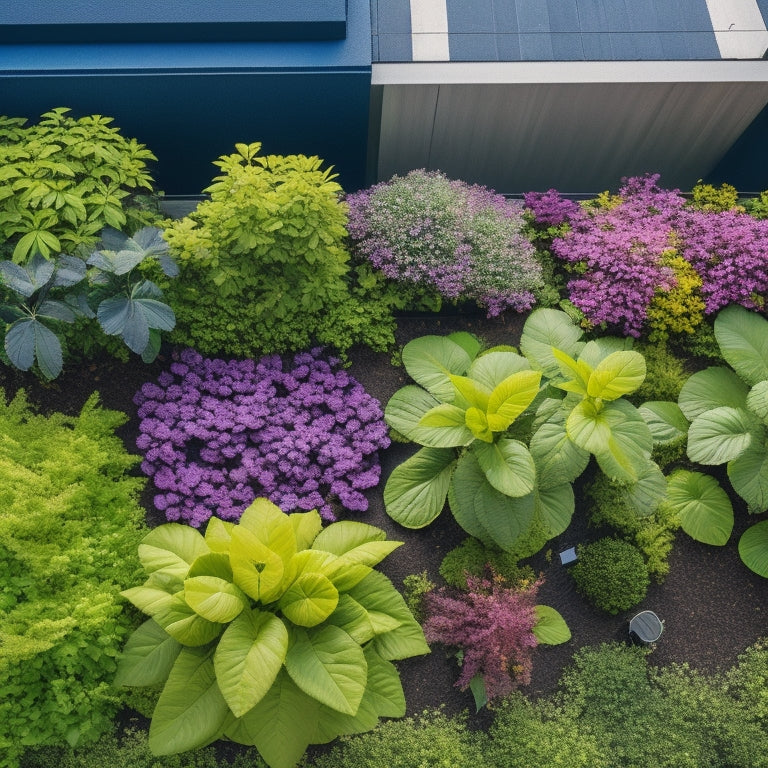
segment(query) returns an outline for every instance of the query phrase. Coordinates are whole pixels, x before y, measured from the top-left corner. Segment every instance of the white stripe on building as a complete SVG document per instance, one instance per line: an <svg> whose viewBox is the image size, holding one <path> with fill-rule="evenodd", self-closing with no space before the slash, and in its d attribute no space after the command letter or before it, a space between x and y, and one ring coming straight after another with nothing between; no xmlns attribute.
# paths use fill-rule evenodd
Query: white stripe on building
<svg viewBox="0 0 768 768"><path fill-rule="evenodd" d="M412 39L412 61L448 61L450 57L449 50L447 13L446 0L410 0Z"/></svg>
<svg viewBox="0 0 768 768"><path fill-rule="evenodd" d="M756 0L706 0L707 6L721 57L725 59L761 59L768 49L768 32Z"/></svg>

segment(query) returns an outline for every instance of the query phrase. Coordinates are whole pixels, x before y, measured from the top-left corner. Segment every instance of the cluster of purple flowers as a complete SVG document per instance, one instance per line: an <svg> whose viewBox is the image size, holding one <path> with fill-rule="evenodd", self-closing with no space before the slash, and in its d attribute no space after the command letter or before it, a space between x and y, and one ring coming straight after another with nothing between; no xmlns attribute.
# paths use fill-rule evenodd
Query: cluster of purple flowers
<svg viewBox="0 0 768 768"><path fill-rule="evenodd" d="M675 252L692 264L702 281L701 293L706 305L706 314L712 314L732 302L751 308L761 308L768 288L768 223L757 220L740 210L718 212L699 210L689 205L679 191L660 188L658 174L625 179L617 197L608 205L578 205L562 198L554 190L526 195L526 203L541 226L569 225L568 230L552 240L551 252L569 265L575 275L568 283L569 298L593 325L607 324L621 329L625 335L640 336L652 300L657 293L671 290L678 284L665 256Z"/></svg>
<svg viewBox="0 0 768 768"><path fill-rule="evenodd" d="M134 398L141 421L137 446L144 456L142 471L152 478L158 492L153 501L169 520L183 520L198 528L213 515L225 520L237 520L245 508L258 496L265 496L285 511L317 509L326 521L335 519L332 502L337 500L345 509L363 511L368 505L362 490L376 486L381 475L377 452L390 444L380 402L366 393L362 385L341 368L336 358L323 359L321 347L294 356L292 368L286 369L277 354L254 360L228 361L205 358L191 348L174 355L175 360L155 383L145 383Z"/></svg>
<svg viewBox="0 0 768 768"><path fill-rule="evenodd" d="M535 301L533 292L543 284L542 270L532 245L523 232L524 223L522 203L508 200L485 187L450 180L442 173L417 170L348 196L349 212L348 229L357 251L390 279L432 287L449 300L465 299L475 301L486 309L489 316L495 316L509 308L519 311L529 310Z"/></svg>

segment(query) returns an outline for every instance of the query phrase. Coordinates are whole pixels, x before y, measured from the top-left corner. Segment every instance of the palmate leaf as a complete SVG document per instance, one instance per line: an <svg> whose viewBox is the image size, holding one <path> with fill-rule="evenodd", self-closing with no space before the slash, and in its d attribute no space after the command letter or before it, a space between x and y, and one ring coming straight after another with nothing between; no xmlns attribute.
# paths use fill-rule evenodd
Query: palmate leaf
<svg viewBox="0 0 768 768"><path fill-rule="evenodd" d="M149 619L137 628L129 638L124 647L119 661L117 673L114 682L114 686L153 686L165 682L182 648L181 644L173 638L153 620Z"/></svg>
<svg viewBox="0 0 768 768"><path fill-rule="evenodd" d="M231 713L217 684L211 650L183 648L177 658L155 708L149 732L149 745L154 755L168 755L195 749L209 743L219 735L231 719Z"/></svg>
<svg viewBox="0 0 768 768"><path fill-rule="evenodd" d="M395 468L388 479L384 489L384 500L387 514L400 524L409 528L423 528L438 516L444 507L451 475L456 463L456 453L453 449L437 448L422 448L417 453Z"/></svg>
<svg viewBox="0 0 768 768"><path fill-rule="evenodd" d="M285 666L291 678L302 691L334 710L351 715L356 713L366 687L367 675L367 665L362 648L344 631L332 624L310 633L301 629L292 629L289 649L285 658Z"/></svg>
<svg viewBox="0 0 768 768"><path fill-rule="evenodd" d="M737 408L745 408L749 387L731 370L721 366L708 368L694 374L684 383L678 398L678 403L683 413L690 422L703 413L722 406Z"/></svg>
<svg viewBox="0 0 768 768"><path fill-rule="evenodd" d="M583 334L583 330L574 324L565 312L547 308L541 308L531 312L525 323L521 337L520 346L522 352L535 368L543 371L547 377L552 378L559 374L560 367L552 352L553 348L560 350L575 358L584 346L580 340Z"/></svg>
<svg viewBox="0 0 768 768"><path fill-rule="evenodd" d="M714 324L715 335L723 357L746 384L752 386L760 381L768 379L768 321L763 317L739 305L734 304L721 310L716 317Z"/></svg>
<svg viewBox="0 0 768 768"><path fill-rule="evenodd" d="M520 497L529 494L534 488L536 473L533 457L527 447L520 441L508 438L501 438L495 442L490 444L478 442L472 445L471 449L491 486L507 496Z"/></svg>
<svg viewBox="0 0 768 768"><path fill-rule="evenodd" d="M725 545L729 539L734 525L734 516L732 507L728 496L715 479L703 473L679 469L668 478L667 498L670 505L679 517L683 530L694 539L703 543L719 546Z"/></svg>
<svg viewBox="0 0 768 768"><path fill-rule="evenodd" d="M404 346L402 353L402 362L407 372L414 380L442 402L452 402L455 394L455 390L449 378L450 374L459 375L465 374L471 363L471 358L464 348L446 337L431 335L414 339Z"/></svg>
<svg viewBox="0 0 768 768"><path fill-rule="evenodd" d="M284 622L273 613L255 610L246 610L227 627L216 648L213 659L217 682L224 698L235 716L240 717L250 710L267 694L281 669L288 650L289 637Z"/></svg>
<svg viewBox="0 0 768 768"><path fill-rule="evenodd" d="M519 538L529 529L534 513L535 502L532 493L518 498L512 498L495 489L489 482L474 452L468 452L460 459L453 477L449 492L449 501L452 513L461 527L471 535L479 539L487 545L494 545L508 551L512 549Z"/></svg>
<svg viewBox="0 0 768 768"><path fill-rule="evenodd" d="M740 556L745 565L751 570L764 578L768 578L768 521L762 521L747 529L740 538L738 547Z"/></svg>
<svg viewBox="0 0 768 768"><path fill-rule="evenodd" d="M61 345L57 336L41 322L33 317L26 317L15 321L8 326L5 337L4 347L10 361L18 369L24 371L29 370L36 361L42 374L48 379L56 378L62 370L63 362Z"/></svg>
<svg viewBox="0 0 768 768"><path fill-rule="evenodd" d="M555 609L545 605L535 605L534 610L537 617L537 621L532 630L539 643L550 645L556 645L564 643L571 639L571 632L561 614Z"/></svg>
<svg viewBox="0 0 768 768"><path fill-rule="evenodd" d="M687 453L690 459L702 464L716 465L725 463L741 455L752 443L755 438L753 431L756 421L745 410L728 407L718 407L704 413L695 418L689 428Z"/></svg>

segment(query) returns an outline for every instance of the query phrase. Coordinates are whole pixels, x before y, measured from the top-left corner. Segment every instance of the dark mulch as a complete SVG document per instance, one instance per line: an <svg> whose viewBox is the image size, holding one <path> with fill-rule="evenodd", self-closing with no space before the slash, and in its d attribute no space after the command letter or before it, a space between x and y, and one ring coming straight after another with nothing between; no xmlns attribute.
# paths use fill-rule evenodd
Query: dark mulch
<svg viewBox="0 0 768 768"><path fill-rule="evenodd" d="M737 549L738 536L755 518L749 518L743 506L737 505L736 529L727 547L716 548L696 543L680 532L671 557L671 571L663 585L652 585L644 602L634 610L617 616L601 614L587 604L576 591L566 568L559 564L558 551L596 537L597 533L587 527L585 512L578 507L571 527L530 562L546 578L540 592L540 601L559 610L572 630L572 641L557 647L541 647L536 651L532 681L526 692L537 697L554 691L563 668L578 647L626 637L626 620L638 610L651 608L665 620L665 632L651 658L654 663L688 662L692 666L709 672L730 667L742 651L765 633L768 626L768 583L742 566ZM130 451L134 451L138 424L131 398L142 383L154 379L169 361L161 358L149 367L135 361L125 365L106 358L68 370L56 381L44 386L30 376L2 369L0 383L9 397L23 385L31 402L44 412L76 413L94 389L98 391L105 407L121 410L131 418L119 431ZM368 494L370 509L353 517L385 529L389 538L405 542L381 566L399 588L405 575L426 571L433 580L439 581L438 568L443 556L466 537L446 509L437 521L423 530L407 530L395 524L385 515L380 487ZM410 715L444 704L448 713L474 709L471 694L454 688L457 665L437 646L429 656L404 661L399 664ZM488 320L477 315L400 318L398 336L400 345L417 336L470 330L492 344L516 344L523 321L518 315ZM351 373L384 404L395 390L406 383L405 370L391 365L389 355L353 349ZM395 444L381 456L384 479L414 448ZM485 719L482 713L475 722L481 726ZM143 497L151 505L150 490ZM157 521L157 512L148 519Z"/></svg>

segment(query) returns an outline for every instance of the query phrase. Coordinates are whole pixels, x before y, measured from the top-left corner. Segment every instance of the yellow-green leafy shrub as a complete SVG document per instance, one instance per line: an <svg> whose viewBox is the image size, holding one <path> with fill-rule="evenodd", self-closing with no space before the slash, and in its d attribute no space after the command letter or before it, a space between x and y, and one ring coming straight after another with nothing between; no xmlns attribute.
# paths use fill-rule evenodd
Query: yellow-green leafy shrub
<svg viewBox="0 0 768 768"><path fill-rule="evenodd" d="M109 728L120 702L111 685L117 665L117 655L134 622L124 608L120 590L135 582L139 571L136 549L143 532L143 513L136 499L144 480L125 475L138 459L128 454L113 430L125 421L124 414L99 408L94 394L76 418L58 414L47 417L32 413L22 392L9 405L0 397L0 646L0 767L11 768L24 746L87 743Z"/></svg>
<svg viewBox="0 0 768 768"><path fill-rule="evenodd" d="M649 340L660 342L669 338L670 334L692 334L702 322L704 317L705 304L701 294L702 278L688 261L674 251L669 251L662 255L662 264L670 268L674 276L674 286L669 289L657 289L647 311L647 321L650 329Z"/></svg>
<svg viewBox="0 0 768 768"><path fill-rule="evenodd" d="M710 184L705 184L700 181L692 188L692 196L691 205L701 210L715 212L721 212L736 209L740 209L738 191L731 184L723 183L718 188Z"/></svg>

